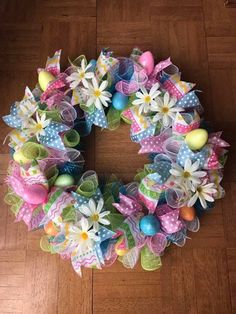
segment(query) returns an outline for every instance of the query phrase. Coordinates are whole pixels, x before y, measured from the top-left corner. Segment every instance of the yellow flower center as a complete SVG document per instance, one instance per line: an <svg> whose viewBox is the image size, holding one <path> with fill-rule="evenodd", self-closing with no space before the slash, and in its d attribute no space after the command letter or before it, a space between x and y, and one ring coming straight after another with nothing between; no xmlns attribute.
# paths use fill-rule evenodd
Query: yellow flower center
<svg viewBox="0 0 236 314"><path fill-rule="evenodd" d="M145 96L144 101L146 104L150 103L151 99L152 98L148 95L149 96Z"/></svg>
<svg viewBox="0 0 236 314"><path fill-rule="evenodd" d="M162 111L165 115L166 114L169 112L169 107L165 106L163 106Z"/></svg>
<svg viewBox="0 0 236 314"><path fill-rule="evenodd" d="M190 177L190 173L188 171L184 171L183 173L183 177L187 179L188 178Z"/></svg>
<svg viewBox="0 0 236 314"><path fill-rule="evenodd" d="M43 125L41 123L37 123L35 126L36 131L39 131L43 129Z"/></svg>
<svg viewBox="0 0 236 314"><path fill-rule="evenodd" d="M99 215L97 214L93 214L91 217L92 220L96 222L99 220Z"/></svg>
<svg viewBox="0 0 236 314"><path fill-rule="evenodd" d="M80 77L82 80L85 76L85 72L80 72Z"/></svg>
<svg viewBox="0 0 236 314"><path fill-rule="evenodd" d="M88 239L88 235L87 232L83 232L81 233L81 237L83 240L87 240Z"/></svg>
<svg viewBox="0 0 236 314"><path fill-rule="evenodd" d="M96 98L100 97L101 93L100 90L96 89L98 90L94 90L94 95Z"/></svg>

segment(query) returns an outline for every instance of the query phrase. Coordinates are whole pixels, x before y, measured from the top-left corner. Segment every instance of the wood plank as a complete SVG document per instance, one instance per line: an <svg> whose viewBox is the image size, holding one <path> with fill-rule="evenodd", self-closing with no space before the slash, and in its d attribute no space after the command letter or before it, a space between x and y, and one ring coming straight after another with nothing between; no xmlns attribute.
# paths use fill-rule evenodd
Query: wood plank
<svg viewBox="0 0 236 314"><path fill-rule="evenodd" d="M206 31L207 36L214 36L212 37L224 36L228 37L229 36L235 36L236 34L236 9L227 9L224 5L223 1L221 0L203 0L203 5L205 21Z"/></svg>
<svg viewBox="0 0 236 314"><path fill-rule="evenodd" d="M143 313L146 309L147 303L149 306L149 313L156 313L161 308L160 287L160 273L159 271L151 273L141 270L140 266L135 267L135 270L131 270L123 269L123 266L116 262L111 269L109 268L105 269L102 271L94 271L93 308L94 313Z"/></svg>
<svg viewBox="0 0 236 314"><path fill-rule="evenodd" d="M194 249L193 252L194 261L195 281L196 288L197 294L197 307L199 313L231 313L231 308L229 290L229 283L227 274L228 270L226 266L225 250L215 249L208 249Z"/></svg>
<svg viewBox="0 0 236 314"><path fill-rule="evenodd" d="M236 293L235 295L236 289L236 251L235 247L233 248L229 248L226 250L227 256L228 268L229 274L230 290L231 294L232 310L233 314L236 310Z"/></svg>
<svg viewBox="0 0 236 314"><path fill-rule="evenodd" d="M24 313L22 312L23 306L23 300L1 300L0 305L0 312L4 314L5 313Z"/></svg>
<svg viewBox="0 0 236 314"><path fill-rule="evenodd" d="M22 99L26 84L32 89L37 81L37 68L45 65L46 57L52 55L56 49L63 48L62 68L67 65L67 56L74 58L83 53L87 55L88 59L95 58L103 47L109 47L118 55L129 55L133 47L139 47L144 50L152 50L157 61L171 56L173 62L179 66L183 74L183 79L197 84L196 88L202 91L200 98L205 109L205 115L212 123L215 128L224 131L224 136L231 144L230 155L225 171L224 186L226 190L226 197L221 201L217 201L216 207L201 218L201 230L197 233L188 233L192 240L187 240L186 246L182 248L171 245L162 258L163 265L161 269L151 273L143 271L138 264L133 271L125 269L117 261L112 267L99 271L85 270L81 280L73 270L70 261L60 260L59 256L49 254L40 251L39 242L43 230L29 233L23 223L15 224L14 217L9 211L8 206L2 202L6 189L4 179L9 158L7 145L0 145L0 272L0 313L59 313L63 314L84 313L192 313L234 313L236 310L235 225L236 144L235 113L236 95L236 9L225 9L223 0L138 0L134 1L130 0L21 0L2 0L0 4L0 75L1 115L8 114L10 105L16 100ZM85 149L86 169L94 169L101 175L117 174L125 182L132 180L136 170L148 162L147 155L138 155L139 146L129 140L129 126L123 124L116 132L96 130L86 139ZM10 130L0 120L0 143Z"/></svg>

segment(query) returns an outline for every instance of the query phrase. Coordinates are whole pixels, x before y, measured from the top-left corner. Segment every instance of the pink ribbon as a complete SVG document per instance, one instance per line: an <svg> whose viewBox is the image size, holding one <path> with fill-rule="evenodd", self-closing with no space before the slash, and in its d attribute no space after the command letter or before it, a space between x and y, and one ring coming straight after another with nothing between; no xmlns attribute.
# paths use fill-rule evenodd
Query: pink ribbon
<svg viewBox="0 0 236 314"><path fill-rule="evenodd" d="M158 63L155 67L153 71L150 75L146 84L146 88L151 89L151 88L155 83L159 82L158 78L158 74L165 68L172 64L172 61L171 63L170 58L167 59L162 61Z"/></svg>
<svg viewBox="0 0 236 314"><path fill-rule="evenodd" d="M155 136L151 136L142 140L141 139L140 145L141 143L141 149L139 150L139 154L146 153L160 153L164 152L163 144L171 135L172 134L171 129L167 129L167 130L163 132L159 135Z"/></svg>
<svg viewBox="0 0 236 314"><path fill-rule="evenodd" d="M129 225L136 242L136 246L140 251L143 246L147 245L151 251L155 254L159 256L164 250L167 244L167 240L165 235L161 231L151 237L145 236L142 234L140 234L140 230L136 230L136 227L133 227L139 222L136 220L141 218L137 214L142 212L142 207L140 203L134 197L127 196L120 194L120 203L114 203L113 206L117 208L123 215L127 216L125 222ZM119 236L124 234L120 232Z"/></svg>
<svg viewBox="0 0 236 314"><path fill-rule="evenodd" d="M161 223L161 229L165 232L169 234L175 233L183 228L183 223L178 219L179 217L179 209L174 209L170 208L167 204L164 204L157 207L156 212L157 216Z"/></svg>
<svg viewBox="0 0 236 314"><path fill-rule="evenodd" d="M213 146L214 148L218 148L219 147L223 148L228 147L231 145L222 139L221 138L222 132L214 132L216 133L212 133L209 135L208 144L214 145Z"/></svg>
<svg viewBox="0 0 236 314"><path fill-rule="evenodd" d="M140 203L133 197L129 196L126 196L120 193L119 195L120 201L119 203L113 203L113 206L118 209L120 213L125 216L130 216L138 212L142 211L142 207Z"/></svg>
<svg viewBox="0 0 236 314"><path fill-rule="evenodd" d="M28 227L29 231L31 229L30 224L33 212L38 206L38 205L29 204L24 202L20 209L16 217L16 222L23 220Z"/></svg>

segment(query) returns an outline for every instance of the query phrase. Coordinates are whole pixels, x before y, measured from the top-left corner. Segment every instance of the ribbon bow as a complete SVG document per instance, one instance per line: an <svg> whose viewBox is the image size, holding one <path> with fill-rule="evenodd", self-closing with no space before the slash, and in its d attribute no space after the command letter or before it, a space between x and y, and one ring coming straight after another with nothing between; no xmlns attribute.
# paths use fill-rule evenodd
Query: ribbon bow
<svg viewBox="0 0 236 314"><path fill-rule="evenodd" d="M67 74L63 73L60 73L60 64L61 50L57 50L52 58L48 57L45 68L46 71L52 74L55 78L56 79L49 83L47 88L42 94L40 98L41 102L45 102L50 108L55 103L61 102L60 101L64 98L64 94L61 90L68 86L68 84L66 81ZM45 69L38 69L38 73L43 70Z"/></svg>
<svg viewBox="0 0 236 314"><path fill-rule="evenodd" d="M132 107L122 112L122 117L127 120L131 122L131 127L130 131L131 135L131 140L135 142L139 142L149 137L154 135L156 127L152 122L150 117L146 117L140 114L138 108L139 107Z"/></svg>
<svg viewBox="0 0 236 314"><path fill-rule="evenodd" d="M60 150L65 151L66 149L62 140L59 134L59 133L67 131L70 129L69 127L63 124L53 121L44 129L44 130L46 134L44 135L40 135L39 138L40 143L43 144L48 147Z"/></svg>
<svg viewBox="0 0 236 314"><path fill-rule="evenodd" d="M48 188L47 181L45 177L41 171L38 165L33 166L26 170L22 169L16 162L12 162L12 172L8 176L6 180L7 183L11 188L13 192L9 193L6 199L7 201L13 197L15 200L12 205L16 206L16 210L15 213L16 217L16 221L20 221L23 220L27 225L29 230L31 230L38 227L40 222L45 215L42 208L39 204L31 204L27 201L25 201L24 196L27 192L29 187L37 183L37 185L41 184L46 189ZM20 203L17 195L23 198Z"/></svg>
<svg viewBox="0 0 236 314"><path fill-rule="evenodd" d="M137 262L140 252L141 254L141 263L143 268L147 270L154 269L158 269L161 265L160 255L164 250L167 244L166 236L161 232L151 237L146 236L140 232L139 225L140 218L142 217L142 206L137 199L129 196L121 195L120 193L120 203L114 203L113 206L117 208L121 213L126 215L127 217L123 223L119 226L117 230L119 235L121 235L124 241L120 243L121 248L128 250L128 251L121 260L126 267L133 268Z"/></svg>

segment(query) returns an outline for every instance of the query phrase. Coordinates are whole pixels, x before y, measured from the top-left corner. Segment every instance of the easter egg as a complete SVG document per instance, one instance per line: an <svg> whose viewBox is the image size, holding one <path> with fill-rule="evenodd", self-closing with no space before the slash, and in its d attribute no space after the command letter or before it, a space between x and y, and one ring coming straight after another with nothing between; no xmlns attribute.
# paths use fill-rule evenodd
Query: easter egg
<svg viewBox="0 0 236 314"><path fill-rule="evenodd" d="M39 84L41 89L44 91L47 89L48 85L51 81L55 80L55 77L49 72L45 70L43 70L39 72L38 79Z"/></svg>
<svg viewBox="0 0 236 314"><path fill-rule="evenodd" d="M139 58L138 61L145 69L148 75L150 75L154 68L154 59L153 54L149 51L144 52Z"/></svg>
<svg viewBox="0 0 236 314"><path fill-rule="evenodd" d="M68 174L61 174L63 175L59 175L56 180L54 184L55 186L60 187L65 187L69 186L74 185L75 181L73 177L74 176L72 176Z"/></svg>
<svg viewBox="0 0 236 314"><path fill-rule="evenodd" d="M47 234L52 236L56 236L58 232L58 231L55 226L55 225L51 220L50 222L45 225L44 224L44 229L46 233Z"/></svg>
<svg viewBox="0 0 236 314"><path fill-rule="evenodd" d="M204 129L199 129L201 128L197 129L196 129L190 132L186 135L185 141L188 146L191 150L200 150L207 142L208 138L208 134L206 130Z"/></svg>
<svg viewBox="0 0 236 314"><path fill-rule="evenodd" d="M194 208L192 207L190 207L184 206L180 208L179 215L181 218L187 221L191 221L196 217L196 213Z"/></svg>
<svg viewBox="0 0 236 314"><path fill-rule="evenodd" d="M22 196L22 197L27 203L37 205L37 204L41 204L45 202L47 198L48 192L46 188L42 185L38 184L34 184L26 187Z"/></svg>
<svg viewBox="0 0 236 314"><path fill-rule="evenodd" d="M125 240L122 236L117 242L115 245L115 251L118 256L124 256L129 250L126 246Z"/></svg>
<svg viewBox="0 0 236 314"><path fill-rule="evenodd" d="M158 219L153 215L147 215L143 217L142 217L139 224L141 230L145 235L149 236L153 236L160 231L160 223Z"/></svg>
<svg viewBox="0 0 236 314"><path fill-rule="evenodd" d="M31 162L31 160L24 157L23 153L19 150L20 151L16 151L13 155L13 158L17 163L22 164L26 164L30 162Z"/></svg>
<svg viewBox="0 0 236 314"><path fill-rule="evenodd" d="M128 103L129 98L128 97L128 96L121 94L123 93L117 92L113 94L112 101L112 105L115 109L120 110L121 110L125 109Z"/></svg>

